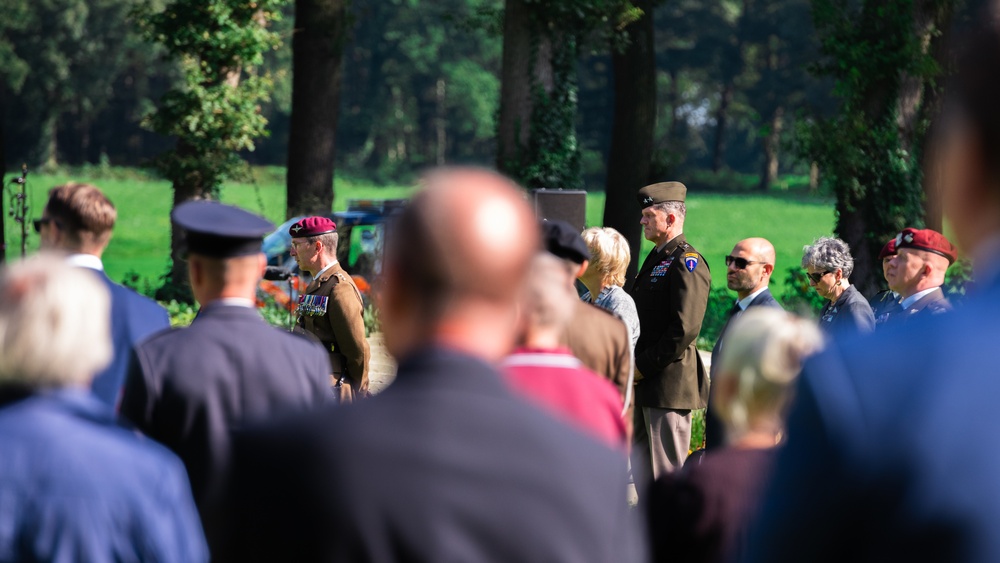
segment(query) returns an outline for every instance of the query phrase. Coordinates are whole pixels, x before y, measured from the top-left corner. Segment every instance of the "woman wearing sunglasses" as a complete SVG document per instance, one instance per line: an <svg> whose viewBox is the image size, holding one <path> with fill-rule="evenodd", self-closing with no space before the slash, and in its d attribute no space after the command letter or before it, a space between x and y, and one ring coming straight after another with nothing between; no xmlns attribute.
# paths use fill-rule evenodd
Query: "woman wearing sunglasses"
<svg viewBox="0 0 1000 563"><path fill-rule="evenodd" d="M820 296L829 301L821 311L820 325L823 330L829 333L847 331L873 332L875 324L874 315L870 305L861 293L849 283L848 279L853 270L853 261L848 244L838 238L822 237L803 249L802 267L806 269L810 284Z"/></svg>

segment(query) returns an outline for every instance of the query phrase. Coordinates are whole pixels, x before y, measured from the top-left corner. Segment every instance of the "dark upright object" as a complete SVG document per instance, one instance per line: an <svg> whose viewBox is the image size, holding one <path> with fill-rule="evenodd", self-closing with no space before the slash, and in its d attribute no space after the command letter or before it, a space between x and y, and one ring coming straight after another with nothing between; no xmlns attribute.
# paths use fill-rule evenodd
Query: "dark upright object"
<svg viewBox="0 0 1000 563"><path fill-rule="evenodd" d="M726 443L726 428L712 407L712 394L710 390L710 397L705 415L706 433L706 449L713 449L723 447ZM731 314L720 334L712 351L710 371L713 381L717 370L717 364L726 334L731 322L741 314L734 308L732 312L737 314ZM762 306L781 309L781 306L767 288L750 302L747 308Z"/></svg>
<svg viewBox="0 0 1000 563"><path fill-rule="evenodd" d="M111 297L111 335L114 354L111 363L102 371L95 375L92 385L92 390L95 396L112 408L117 407L125 384L129 361L134 347L141 341L159 331L169 328L170 324L168 312L156 302L110 280L104 272L94 271L107 288Z"/></svg>
<svg viewBox="0 0 1000 563"><path fill-rule="evenodd" d="M208 553L184 469L177 457L158 444L117 425L107 407L83 391L62 390L26 396L4 388L0 406L0 561L27 561L109 563L132 561L156 561L170 563L195 563L208 561Z"/></svg>
<svg viewBox="0 0 1000 563"><path fill-rule="evenodd" d="M1000 414L995 405L1000 392L994 350L1000 337L1000 280L985 280L981 292L952 314L920 318L899 326L888 326L872 336L832 340L829 348L806 364L788 425L790 439L778 458L771 488L767 493L748 561L775 563L798 561L939 561L981 563L1000 561L1000 480L1000 449L994 447Z"/></svg>
<svg viewBox="0 0 1000 563"><path fill-rule="evenodd" d="M566 562L644 561L646 548L642 525L634 520L622 494L626 458L550 417L508 391L494 367L460 353L433 347L401 361L396 383L370 401L322 411L284 425L237 434L227 515L236 524L231 543L233 561L461 561L469 563L527 561ZM334 432L334 428L364 428L365 432Z"/></svg>
<svg viewBox="0 0 1000 563"><path fill-rule="evenodd" d="M303 336L291 334L269 326L254 308L213 303L203 308L190 326L162 332L138 346L127 380L121 413L145 433L177 453L185 463L209 539L213 542L214 524L207 511L213 501L229 456L230 430L247 422L289 411L304 411L315 407L331 397L329 385L330 366L325 350Z"/></svg>

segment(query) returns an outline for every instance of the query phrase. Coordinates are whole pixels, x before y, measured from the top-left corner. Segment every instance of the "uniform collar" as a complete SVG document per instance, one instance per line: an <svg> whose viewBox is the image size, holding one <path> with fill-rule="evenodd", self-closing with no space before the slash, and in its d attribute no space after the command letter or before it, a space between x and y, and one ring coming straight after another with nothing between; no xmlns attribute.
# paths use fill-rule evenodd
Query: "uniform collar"
<svg viewBox="0 0 1000 563"><path fill-rule="evenodd" d="M683 232L669 241L665 243L662 247L657 249L657 251L669 254L673 252L680 245L685 242L685 238Z"/></svg>
<svg viewBox="0 0 1000 563"><path fill-rule="evenodd" d="M100 271L104 270L101 258L94 255L81 253L79 254L74 254L67 257L66 262L72 266L86 268Z"/></svg>
<svg viewBox="0 0 1000 563"><path fill-rule="evenodd" d="M319 279L327 272L333 267L338 265L339 261L335 260L329 264L322 269L313 276L314 279Z"/></svg>
<svg viewBox="0 0 1000 563"><path fill-rule="evenodd" d="M934 287L922 291L908 297L904 299L900 302L900 306L904 309L907 309L912 306L917 302L924 297L933 293L936 291L940 290L940 287Z"/></svg>

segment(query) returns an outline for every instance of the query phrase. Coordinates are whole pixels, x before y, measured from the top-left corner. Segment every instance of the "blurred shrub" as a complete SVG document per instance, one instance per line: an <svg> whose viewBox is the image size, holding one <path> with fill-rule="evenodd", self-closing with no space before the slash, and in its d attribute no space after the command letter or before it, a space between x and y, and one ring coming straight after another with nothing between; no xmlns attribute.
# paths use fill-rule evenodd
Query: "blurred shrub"
<svg viewBox="0 0 1000 563"><path fill-rule="evenodd" d="M778 298L785 309L790 312L806 318L817 318L825 302L811 286L805 270L800 267L788 268L785 280L785 292Z"/></svg>
<svg viewBox="0 0 1000 563"><path fill-rule="evenodd" d="M171 327L181 327L189 325L194 319L198 310L195 305L172 300L168 303L159 303L167 309L170 319Z"/></svg>
<svg viewBox="0 0 1000 563"><path fill-rule="evenodd" d="M962 259L955 262L949 269L946 274L945 282L943 289L946 295L953 305L964 300L968 289L975 284L972 263L967 259Z"/></svg>
<svg viewBox="0 0 1000 563"><path fill-rule="evenodd" d="M711 350L728 319L729 313L736 299L736 294L724 287L713 289L709 295L708 303L698 340L698 347L703 350Z"/></svg>

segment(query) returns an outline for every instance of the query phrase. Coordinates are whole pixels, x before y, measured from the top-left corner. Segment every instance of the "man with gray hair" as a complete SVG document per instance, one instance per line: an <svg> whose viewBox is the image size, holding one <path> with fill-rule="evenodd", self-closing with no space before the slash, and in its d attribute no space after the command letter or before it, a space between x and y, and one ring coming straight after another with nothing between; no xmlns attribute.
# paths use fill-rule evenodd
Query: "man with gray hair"
<svg viewBox="0 0 1000 563"><path fill-rule="evenodd" d="M183 463L165 448L118 425L108 407L88 390L95 375L112 359L109 292L98 278L51 255L40 255L12 264L0 272L0 500L0 559L6 561L126 561L207 562L208 553Z"/></svg>
<svg viewBox="0 0 1000 563"><path fill-rule="evenodd" d="M707 262L686 240L683 233L686 210L685 203L687 188L679 182L664 182L639 189L638 198L643 209L641 221L645 238L656 245L647 257L627 291L635 301L642 332L635 348L636 381L636 406L635 437L637 453L644 451L648 454L653 478L680 469L687 457L690 445L692 410L706 408L709 391L709 379L696 346L707 305L710 288L710 274ZM634 462L633 468L642 467Z"/></svg>
<svg viewBox="0 0 1000 563"><path fill-rule="evenodd" d="M310 334L317 338L328 352L333 371L332 385L340 401L347 402L368 395L368 374L370 351L366 338L363 314L364 308L363 300L356 285L337 260L338 236L335 223L327 217L313 216L298 221L289 228L291 239L291 256L295 258L301 270L310 273L313 279L299 299L297 331Z"/></svg>

